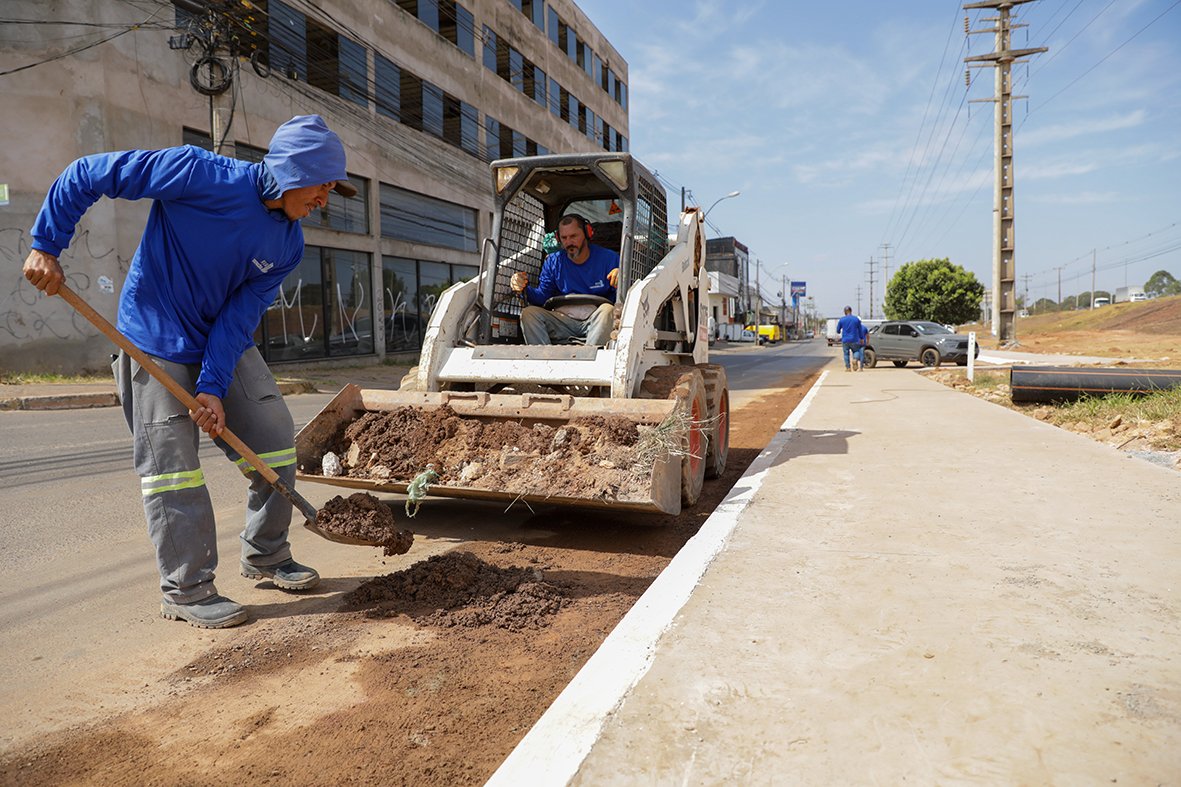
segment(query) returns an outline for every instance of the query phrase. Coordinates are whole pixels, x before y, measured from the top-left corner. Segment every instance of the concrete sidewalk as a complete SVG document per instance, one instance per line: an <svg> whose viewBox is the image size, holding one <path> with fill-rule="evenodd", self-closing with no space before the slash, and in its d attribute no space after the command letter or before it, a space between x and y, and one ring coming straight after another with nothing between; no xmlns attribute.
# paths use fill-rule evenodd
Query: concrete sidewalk
<svg viewBox="0 0 1181 787"><path fill-rule="evenodd" d="M834 363L773 443L500 768L490 783L663 784L870 784L983 782L993 784L1175 784L1181 776L1181 475L939 384L911 371L885 368L847 374Z"/></svg>

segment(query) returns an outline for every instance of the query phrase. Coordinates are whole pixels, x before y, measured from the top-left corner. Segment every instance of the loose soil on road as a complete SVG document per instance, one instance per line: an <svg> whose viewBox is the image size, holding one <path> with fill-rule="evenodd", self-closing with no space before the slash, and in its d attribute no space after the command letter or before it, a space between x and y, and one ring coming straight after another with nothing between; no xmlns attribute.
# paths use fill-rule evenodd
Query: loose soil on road
<svg viewBox="0 0 1181 787"><path fill-rule="evenodd" d="M818 373L785 375L768 395L733 412L728 470L719 480L707 482L699 504L677 516L615 514L569 509L538 509L527 524L529 532L546 531L545 542L469 540L448 553L329 596L307 614L252 622L221 646L178 668L170 680L168 701L62 733L0 755L0 784L96 783L151 785L202 784L480 784L487 779L685 542L692 537L798 403Z"/></svg>

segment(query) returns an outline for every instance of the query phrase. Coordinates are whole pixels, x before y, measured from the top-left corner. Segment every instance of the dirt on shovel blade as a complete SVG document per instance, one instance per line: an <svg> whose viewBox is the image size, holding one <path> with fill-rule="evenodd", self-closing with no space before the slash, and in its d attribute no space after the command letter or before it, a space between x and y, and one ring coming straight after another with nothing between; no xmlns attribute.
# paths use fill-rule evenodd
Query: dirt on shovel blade
<svg viewBox="0 0 1181 787"><path fill-rule="evenodd" d="M368 493L354 493L348 497L336 496L323 505L318 512L316 525L324 531L357 538L383 548L384 555L389 556L408 553L413 541L413 533L408 530L398 530L392 509Z"/></svg>

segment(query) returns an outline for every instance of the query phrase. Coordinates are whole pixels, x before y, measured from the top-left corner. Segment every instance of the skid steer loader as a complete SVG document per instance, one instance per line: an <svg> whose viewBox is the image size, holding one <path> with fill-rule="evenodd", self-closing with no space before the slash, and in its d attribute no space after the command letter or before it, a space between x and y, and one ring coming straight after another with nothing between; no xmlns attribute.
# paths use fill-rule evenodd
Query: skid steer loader
<svg viewBox="0 0 1181 787"><path fill-rule="evenodd" d="M418 366L407 375L398 391L365 390L350 384L296 436L300 479L362 489L404 492L412 478L324 476L319 469L327 445L338 440L345 426L363 414L412 407L427 410L447 407L458 416L488 422L508 419L530 427L538 423L558 427L589 417L623 417L648 430L661 429L671 449L651 461L651 478L641 491L621 494L615 489L566 490L559 484L522 491L483 488L447 471L429 488L432 495L672 513L697 501L705 477L718 477L725 469L729 442L729 397L725 370L708 362L708 293L702 217L697 207L683 212L674 236L667 231L665 191L642 165L624 152L508 158L491 163L495 198L492 237L484 240L479 275L444 291L430 317ZM524 299L509 286L512 273L525 272L536 283L545 255L545 235L556 231L560 218L572 212L586 218L593 228L592 242L619 252L620 266L612 340L605 346L524 344L519 326ZM572 295L553 299L545 306L573 314L604 302L594 296ZM545 471L555 479L564 469L551 466Z"/></svg>

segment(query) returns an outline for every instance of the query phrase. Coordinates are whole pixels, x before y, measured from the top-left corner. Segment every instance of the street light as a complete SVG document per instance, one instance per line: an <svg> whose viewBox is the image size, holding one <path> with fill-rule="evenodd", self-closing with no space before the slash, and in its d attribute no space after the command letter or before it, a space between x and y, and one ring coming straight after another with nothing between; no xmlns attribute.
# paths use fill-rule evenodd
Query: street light
<svg viewBox="0 0 1181 787"><path fill-rule="evenodd" d="M717 204L726 199L736 197L740 195L740 191L735 190L715 201L703 214L702 221L704 223L709 213Z"/></svg>

